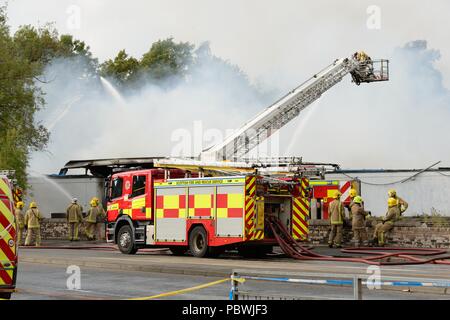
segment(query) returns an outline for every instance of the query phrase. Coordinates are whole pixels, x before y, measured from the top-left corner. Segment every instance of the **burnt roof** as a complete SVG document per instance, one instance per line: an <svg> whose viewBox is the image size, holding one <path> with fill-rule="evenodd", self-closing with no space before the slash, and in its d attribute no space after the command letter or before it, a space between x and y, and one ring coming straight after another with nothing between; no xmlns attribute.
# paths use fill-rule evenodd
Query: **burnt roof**
<svg viewBox="0 0 450 320"><path fill-rule="evenodd" d="M69 169L85 169L90 171L92 175L102 177L106 177L110 175L115 171L121 170L140 169L149 169L154 167L154 160L164 159L164 157L140 157L138 158L125 158L103 159L79 160L72 160L66 163L64 167L60 171L59 175L65 175Z"/></svg>

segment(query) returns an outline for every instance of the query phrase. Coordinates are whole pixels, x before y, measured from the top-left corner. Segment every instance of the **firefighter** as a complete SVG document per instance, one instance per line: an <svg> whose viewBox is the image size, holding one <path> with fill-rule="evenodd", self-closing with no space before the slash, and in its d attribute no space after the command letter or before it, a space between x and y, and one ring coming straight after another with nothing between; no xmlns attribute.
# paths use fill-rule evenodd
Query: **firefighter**
<svg viewBox="0 0 450 320"><path fill-rule="evenodd" d="M22 244L22 240L23 234L25 227L25 221L23 212L24 202L20 201L16 203L15 213L15 217L17 225L17 242L20 247Z"/></svg>
<svg viewBox="0 0 450 320"><path fill-rule="evenodd" d="M345 213L344 206L340 200L341 194L337 189L333 197L334 199L329 206L329 212L331 227L328 245L331 249L334 243L337 248L341 248L343 224L345 217Z"/></svg>
<svg viewBox="0 0 450 320"><path fill-rule="evenodd" d="M66 210L67 214L66 218L67 218L69 233L69 240L72 241L79 241L78 232L79 234L79 225L83 220L82 212L82 208L78 203L78 202L77 198L72 198L72 202Z"/></svg>
<svg viewBox="0 0 450 320"><path fill-rule="evenodd" d="M103 231L102 227L103 227L106 220L106 213L100 201L97 197L95 197L93 198L97 205L99 209L100 213L97 217L96 231L98 236L97 240L103 240Z"/></svg>
<svg viewBox="0 0 450 320"><path fill-rule="evenodd" d="M30 206L25 215L24 221L27 228L27 234L25 242L25 245L28 246L31 244L32 237L34 236L35 240L35 245L39 247L41 242L40 227L40 223L43 218L37 206L36 202L31 202Z"/></svg>
<svg viewBox="0 0 450 320"><path fill-rule="evenodd" d="M391 199L392 198L396 199L398 208L399 208L401 214L406 211L408 207L408 203L406 201L401 198L397 196L396 190L392 189L388 191L388 195Z"/></svg>
<svg viewBox="0 0 450 320"><path fill-rule="evenodd" d="M86 219L86 233L88 240L95 240L97 234L97 239L102 239L101 234L101 223L105 217L105 213L103 209L100 204L98 199L94 197L90 202L91 207L88 212Z"/></svg>
<svg viewBox="0 0 450 320"><path fill-rule="evenodd" d="M351 213L353 217L352 222L353 239L355 243L355 246L361 246L363 242L367 239L367 235L365 227L365 220L367 216L371 214L369 211L365 211L363 207L363 199L359 196L355 196L351 204L350 203L351 209Z"/></svg>
<svg viewBox="0 0 450 320"><path fill-rule="evenodd" d="M398 220L400 216L400 210L398 204L398 200L394 198L390 197L388 200L388 210L385 217L382 218L382 222L376 225L373 237L374 237L372 242L374 246L377 244L380 246L384 246L385 242L385 234L393 228L394 222Z"/></svg>

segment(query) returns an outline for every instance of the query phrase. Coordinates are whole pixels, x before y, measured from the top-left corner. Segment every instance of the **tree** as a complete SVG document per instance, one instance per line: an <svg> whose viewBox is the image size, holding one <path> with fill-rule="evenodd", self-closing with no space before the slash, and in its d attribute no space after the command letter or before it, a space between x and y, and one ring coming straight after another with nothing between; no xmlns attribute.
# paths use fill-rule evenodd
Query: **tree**
<svg viewBox="0 0 450 320"><path fill-rule="evenodd" d="M22 47L16 43L9 33L9 28L6 24L5 8L1 6L0 11L0 144L1 148L0 157L0 169L16 170L16 177L21 185L26 185L26 169L29 152L33 150L42 150L48 142L49 134L43 126L35 123L34 114L44 105L40 90L35 85L35 79L40 73L41 68L38 62L30 58L39 55L36 51L40 48Z"/></svg>
<svg viewBox="0 0 450 320"><path fill-rule="evenodd" d="M135 78L137 73L139 69L139 61L133 57L128 55L125 50L121 50L113 60L108 60L101 64L100 69L100 74L104 77L112 78L116 80L120 85L124 85L130 82Z"/></svg>
<svg viewBox="0 0 450 320"><path fill-rule="evenodd" d="M157 80L163 80L173 76L181 75L182 76L186 75L193 60L193 52L194 46L187 42L174 43L173 38L170 38L158 41L153 44L148 52L144 54L140 62L140 68L145 75Z"/></svg>

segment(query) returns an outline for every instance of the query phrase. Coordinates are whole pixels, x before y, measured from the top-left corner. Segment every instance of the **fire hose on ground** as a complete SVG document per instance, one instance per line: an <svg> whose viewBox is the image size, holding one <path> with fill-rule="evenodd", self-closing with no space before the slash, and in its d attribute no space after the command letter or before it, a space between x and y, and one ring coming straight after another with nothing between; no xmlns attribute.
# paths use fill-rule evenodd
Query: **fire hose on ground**
<svg viewBox="0 0 450 320"><path fill-rule="evenodd" d="M266 220L279 246L286 255L292 258L300 260L332 261L341 262L348 262L363 263L373 265L410 265L425 264L429 263L450 265L450 255L442 256L448 252L446 250L425 248L380 248L376 247L370 248L349 248L340 250L344 253L367 254L369 256L356 256L340 257L323 255L312 251L311 249L301 245L293 238L285 227L278 218L270 215ZM430 258L419 258L426 256ZM393 259L398 261L390 261Z"/></svg>

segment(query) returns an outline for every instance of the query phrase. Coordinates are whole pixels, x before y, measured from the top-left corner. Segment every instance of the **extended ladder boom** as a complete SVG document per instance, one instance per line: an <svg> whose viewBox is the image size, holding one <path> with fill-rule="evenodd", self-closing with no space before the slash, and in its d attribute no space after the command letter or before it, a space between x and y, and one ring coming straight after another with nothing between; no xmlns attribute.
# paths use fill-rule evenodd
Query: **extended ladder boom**
<svg viewBox="0 0 450 320"><path fill-rule="evenodd" d="M354 58L339 59L290 92L258 115L220 143L202 152L200 156L202 161L219 161L224 160L239 161L243 156L293 119L297 117L301 111L320 97L325 92L343 79L348 73L352 74L353 80L358 86L361 82L388 81L388 60L372 61L369 57L362 59L357 59L355 54ZM374 71L374 63L381 63L381 69Z"/></svg>

